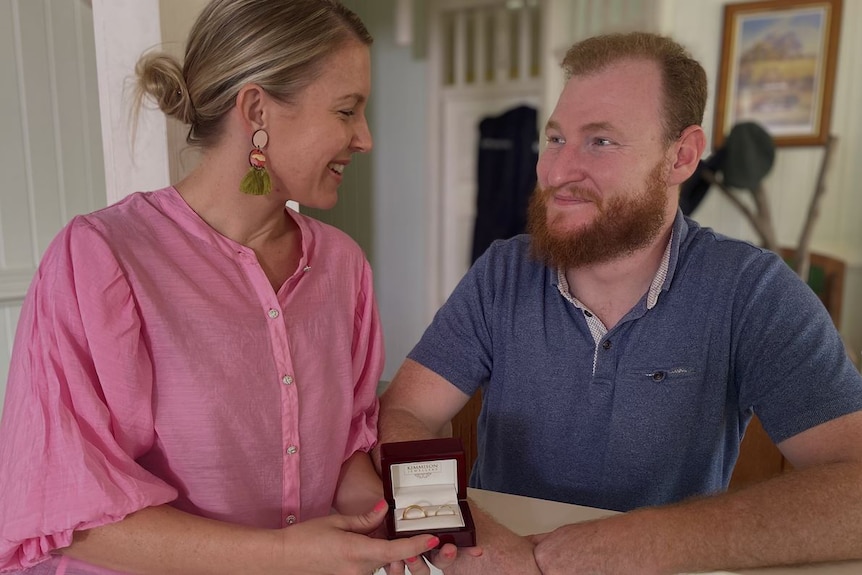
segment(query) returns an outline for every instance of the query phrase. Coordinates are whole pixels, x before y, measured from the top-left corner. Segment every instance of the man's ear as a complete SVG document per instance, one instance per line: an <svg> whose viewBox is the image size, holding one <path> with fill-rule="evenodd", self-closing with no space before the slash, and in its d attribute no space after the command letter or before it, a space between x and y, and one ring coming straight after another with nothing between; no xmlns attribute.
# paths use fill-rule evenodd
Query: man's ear
<svg viewBox="0 0 862 575"><path fill-rule="evenodd" d="M671 168L668 178L668 185L678 185L685 181L693 174L706 147L706 140L704 130L699 126L693 125L686 128L677 140L672 144L671 149L673 153Z"/></svg>
<svg viewBox="0 0 862 575"><path fill-rule="evenodd" d="M245 84L239 91L236 97L236 102L235 106L238 111L243 122L252 132L265 126L266 115L265 113L266 103L269 98L267 93L258 84Z"/></svg>

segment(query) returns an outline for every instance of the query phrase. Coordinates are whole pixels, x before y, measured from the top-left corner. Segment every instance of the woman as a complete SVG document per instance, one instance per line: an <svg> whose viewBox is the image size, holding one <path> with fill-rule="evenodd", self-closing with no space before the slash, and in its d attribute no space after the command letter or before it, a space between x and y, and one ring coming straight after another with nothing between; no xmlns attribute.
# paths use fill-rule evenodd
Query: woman
<svg viewBox="0 0 862 575"><path fill-rule="evenodd" d="M313 208L330 208L353 153L370 151L372 142L364 114L370 88L370 36L358 18L336 2L324 0L213 0L192 28L183 65L163 54L144 56L137 66L140 96L154 99L164 112L190 125L188 140L204 150L200 164L185 180L160 191L134 194L113 206L72 220L47 249L20 315L0 436L0 570L29 573L365 573L434 548L440 541L426 534L394 542L370 538L388 510L367 453L376 440L376 388L383 364L383 347L369 267L360 249L345 234L284 207L288 199Z"/></svg>

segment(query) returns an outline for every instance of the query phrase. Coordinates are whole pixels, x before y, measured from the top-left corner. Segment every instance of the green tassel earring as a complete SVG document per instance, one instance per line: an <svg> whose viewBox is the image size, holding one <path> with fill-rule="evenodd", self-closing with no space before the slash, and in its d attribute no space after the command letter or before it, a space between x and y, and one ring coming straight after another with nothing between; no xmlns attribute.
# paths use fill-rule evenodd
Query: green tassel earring
<svg viewBox="0 0 862 575"><path fill-rule="evenodd" d="M253 135L252 142L254 147L249 154L249 160L250 168L240 183L240 190L245 194L259 196L271 193L271 180L266 168L266 158L263 151L268 142L268 135L264 129L258 129Z"/></svg>

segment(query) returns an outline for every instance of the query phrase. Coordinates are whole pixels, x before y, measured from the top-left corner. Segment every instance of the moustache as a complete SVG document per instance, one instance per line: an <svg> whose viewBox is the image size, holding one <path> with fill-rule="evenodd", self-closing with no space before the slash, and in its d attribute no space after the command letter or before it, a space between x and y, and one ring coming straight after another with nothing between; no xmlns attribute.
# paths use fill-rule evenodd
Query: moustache
<svg viewBox="0 0 862 575"><path fill-rule="evenodd" d="M601 197L592 190L575 186L559 187L547 187L543 188L537 185L534 193L539 194L542 200L546 201L556 194L567 196L574 200L593 202L596 206L601 207L602 203Z"/></svg>

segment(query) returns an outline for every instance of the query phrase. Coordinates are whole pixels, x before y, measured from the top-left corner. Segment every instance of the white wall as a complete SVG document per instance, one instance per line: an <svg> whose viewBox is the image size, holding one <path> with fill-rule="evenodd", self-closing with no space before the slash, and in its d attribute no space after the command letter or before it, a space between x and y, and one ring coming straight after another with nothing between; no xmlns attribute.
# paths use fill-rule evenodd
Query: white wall
<svg viewBox="0 0 862 575"><path fill-rule="evenodd" d="M862 196L858 184L862 179L862 162L858 162L858 152L862 145L862 116L858 104L862 96L862 76L858 73L862 54L862 1L844 1L832 121L832 133L838 136L839 142L834 154L819 218L812 238L812 249L844 259L848 264L841 323L843 336L857 353L862 349L862 244ZM780 245L796 246L822 157L822 148L778 148L775 165L764 184L771 201ZM664 30L686 45L705 67L710 83L710 98L704 123L711 142L717 78L721 51L721 37L724 0L666 0ZM717 191L712 190L694 214L695 219L728 235L755 241L756 237L739 211Z"/></svg>
<svg viewBox="0 0 862 575"><path fill-rule="evenodd" d="M11 346L22 300L44 250L60 228L74 215L88 212L104 205L106 196L101 143L92 11L84 1L65 1L0 0L0 124L0 174L4 175L0 195L0 398L4 396Z"/></svg>
<svg viewBox="0 0 862 575"><path fill-rule="evenodd" d="M383 378L389 380L426 327L426 317L423 305L428 282L423 259L427 220L425 212L427 188L424 176L426 151L425 131L426 89L426 61L414 59L411 47L396 46L394 39L394 0L377 0L372 4L357 6L357 10L374 36L372 73L371 126L376 145L371 155L373 166L373 261L375 285L385 337L387 358Z"/></svg>

